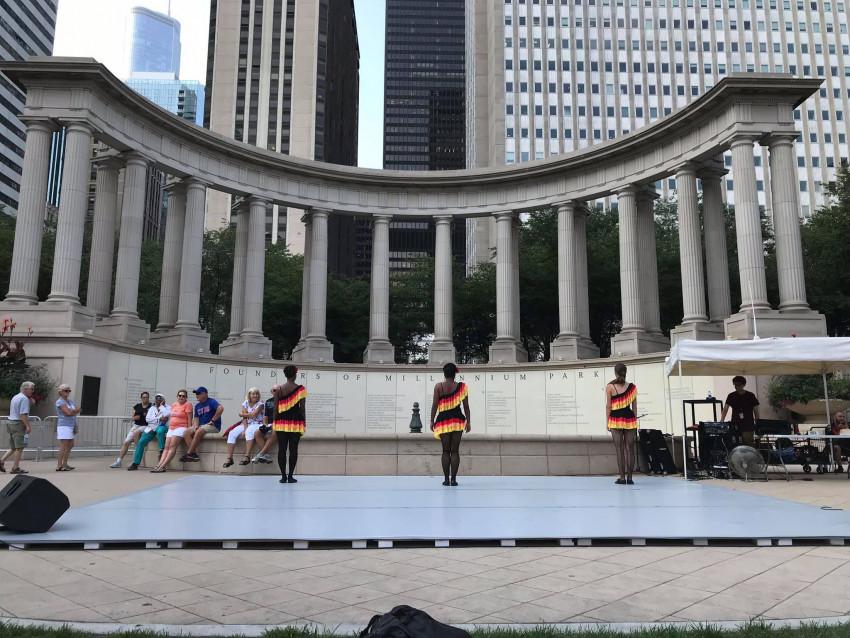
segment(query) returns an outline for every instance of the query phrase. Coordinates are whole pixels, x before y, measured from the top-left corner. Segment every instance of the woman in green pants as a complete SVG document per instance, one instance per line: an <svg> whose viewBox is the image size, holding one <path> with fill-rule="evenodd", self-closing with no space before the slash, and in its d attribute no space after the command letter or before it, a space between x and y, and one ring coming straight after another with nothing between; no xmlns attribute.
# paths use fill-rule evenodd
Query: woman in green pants
<svg viewBox="0 0 850 638"><path fill-rule="evenodd" d="M129 471L137 470L142 461L145 450L149 442L156 438L158 443L159 450L161 455L165 445L165 441L168 428L167 424L170 413L169 406L165 403L164 396L160 393L155 394L155 404L148 410L146 418L147 426L135 448L133 462L128 468Z"/></svg>

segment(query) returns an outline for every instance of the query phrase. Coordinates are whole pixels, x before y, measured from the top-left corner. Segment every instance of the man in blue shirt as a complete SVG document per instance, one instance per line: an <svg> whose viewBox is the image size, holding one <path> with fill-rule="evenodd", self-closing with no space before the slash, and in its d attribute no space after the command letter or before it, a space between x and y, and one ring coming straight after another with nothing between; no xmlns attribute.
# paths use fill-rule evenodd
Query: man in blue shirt
<svg viewBox="0 0 850 638"><path fill-rule="evenodd" d="M181 462L198 462L200 458L196 451L201 442L206 435L212 433L219 433L221 429L221 415L224 409L222 405L209 396L207 388L202 386L194 390L197 401L194 407L194 414L192 426L188 430L187 437L191 437L192 441L185 455L181 458Z"/></svg>

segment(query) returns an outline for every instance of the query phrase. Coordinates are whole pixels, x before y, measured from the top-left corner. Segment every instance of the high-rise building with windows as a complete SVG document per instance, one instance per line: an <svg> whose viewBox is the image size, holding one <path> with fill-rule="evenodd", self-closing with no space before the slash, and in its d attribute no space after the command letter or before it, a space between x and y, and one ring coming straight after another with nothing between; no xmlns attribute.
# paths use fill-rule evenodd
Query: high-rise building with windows
<svg viewBox="0 0 850 638"><path fill-rule="evenodd" d="M386 0L384 90L384 170L442 170L461 169L466 166L465 47L465 0L438 0L431 2L416 0ZM434 223L425 221L395 221L390 226L390 249L391 269L408 269L417 258L433 256L435 236ZM466 225L459 221L453 228L453 251L456 259L464 263Z"/></svg>
<svg viewBox="0 0 850 638"><path fill-rule="evenodd" d="M130 72L132 77L138 74L147 74L152 73L169 75L171 79L177 79L179 75L181 55L180 24L177 20L167 15L142 7L133 7L132 12L133 31L130 61Z"/></svg>
<svg viewBox="0 0 850 638"><path fill-rule="evenodd" d="M353 0L211 0L205 112L204 125L216 132L259 147L304 158L345 165L356 165L359 85L359 49ZM353 269L354 219L333 216L329 225L329 267L336 272L351 273ZM293 253L304 253L303 211L273 206L267 222L268 235L273 242L283 239ZM230 196L214 192L208 199L207 226L218 227L229 218Z"/></svg>
<svg viewBox="0 0 850 638"><path fill-rule="evenodd" d="M467 0L467 78L468 106L468 165L479 166L520 163L550 158L619 137L670 114L707 91L728 74L754 72L825 78L821 90L795 111L798 129L797 157L802 217L808 216L824 202L825 185L834 180L836 167L847 158L848 104L850 97L850 40L845 2L802 0ZM771 207L766 148L757 147L756 164L759 198L769 214ZM474 261L485 259L489 249L487 224L477 224L472 249ZM723 186L729 203L734 203L734 184L730 175ZM657 190L665 196L675 187L672 182L658 183Z"/></svg>
<svg viewBox="0 0 850 638"><path fill-rule="evenodd" d="M0 60L22 60L32 56L46 56L52 54L57 12L57 0L14 0L0 3ZM10 212L17 211L20 179L22 169L26 132L25 125L17 118L24 108L25 94L4 75L0 72L0 205Z"/></svg>

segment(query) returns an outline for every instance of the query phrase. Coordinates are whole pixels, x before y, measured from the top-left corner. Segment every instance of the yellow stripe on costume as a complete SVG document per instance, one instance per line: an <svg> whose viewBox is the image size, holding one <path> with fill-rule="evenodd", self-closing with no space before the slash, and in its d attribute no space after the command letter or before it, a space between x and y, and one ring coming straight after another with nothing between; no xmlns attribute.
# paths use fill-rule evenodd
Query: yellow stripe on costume
<svg viewBox="0 0 850 638"><path fill-rule="evenodd" d="M306 398L307 394L306 388L302 386L287 397L280 399L277 404L277 408L278 412L284 412L294 407L297 403Z"/></svg>
<svg viewBox="0 0 850 638"><path fill-rule="evenodd" d="M465 430L466 423L465 419L458 418L456 419L448 419L435 423L434 433L435 437L439 439L441 434L449 432L460 431Z"/></svg>
<svg viewBox="0 0 850 638"><path fill-rule="evenodd" d="M466 385L461 382L453 393L444 397L441 397L438 402L438 412L444 412L452 409L460 405L468 396L468 389Z"/></svg>

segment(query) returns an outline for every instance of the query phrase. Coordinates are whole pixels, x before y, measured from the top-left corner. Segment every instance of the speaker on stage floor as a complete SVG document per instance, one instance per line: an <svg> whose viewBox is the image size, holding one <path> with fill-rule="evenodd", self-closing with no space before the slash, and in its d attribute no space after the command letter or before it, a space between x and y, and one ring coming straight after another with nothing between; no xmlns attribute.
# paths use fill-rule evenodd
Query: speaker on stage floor
<svg viewBox="0 0 850 638"><path fill-rule="evenodd" d="M7 531L41 533L48 531L53 525L69 508L70 504L66 495L46 479L22 475L18 475L0 491L0 523Z"/></svg>

